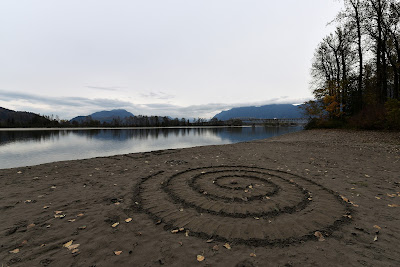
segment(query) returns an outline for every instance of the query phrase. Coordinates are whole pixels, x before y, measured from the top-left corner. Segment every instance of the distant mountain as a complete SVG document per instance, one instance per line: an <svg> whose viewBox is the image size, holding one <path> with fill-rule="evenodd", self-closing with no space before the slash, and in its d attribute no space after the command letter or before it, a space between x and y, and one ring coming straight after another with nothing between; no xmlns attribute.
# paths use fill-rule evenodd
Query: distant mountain
<svg viewBox="0 0 400 267"><path fill-rule="evenodd" d="M44 117L34 113L28 112L15 111L0 107L0 127L42 127L53 126L54 122Z"/></svg>
<svg viewBox="0 0 400 267"><path fill-rule="evenodd" d="M299 107L300 106L295 106L291 104L273 104L267 105L257 107L255 106L243 107L233 108L229 110L220 112L220 113L214 116L214 118L225 121L234 118L266 118L270 119L275 118L302 118L303 116Z"/></svg>
<svg viewBox="0 0 400 267"><path fill-rule="evenodd" d="M127 117L134 116L133 114L123 109L114 109L116 110L106 111L99 111L87 116L78 116L70 120L72 122L76 121L79 123L83 122L89 119L89 117L93 120L97 120L101 122L112 123L114 119L118 119L119 118L122 120Z"/></svg>

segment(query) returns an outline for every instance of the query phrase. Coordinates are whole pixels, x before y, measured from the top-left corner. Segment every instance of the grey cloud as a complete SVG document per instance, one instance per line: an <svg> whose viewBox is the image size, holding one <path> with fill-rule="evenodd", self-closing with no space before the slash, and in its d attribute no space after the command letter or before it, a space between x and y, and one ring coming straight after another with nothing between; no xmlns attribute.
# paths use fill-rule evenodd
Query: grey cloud
<svg viewBox="0 0 400 267"><path fill-rule="evenodd" d="M171 109L175 109L179 108L179 106L171 104L165 103L155 103L151 104L146 104L142 106L150 109L156 109L154 110L161 109L167 109L167 110Z"/></svg>
<svg viewBox="0 0 400 267"><path fill-rule="evenodd" d="M29 102L33 102L39 104L46 104L66 106L83 107L88 105L93 106L112 107L131 106L132 103L125 101L109 99L96 98L92 99L80 97L49 97L26 93L13 92L7 91L2 91L1 89L0 94L3 100L24 100Z"/></svg>
<svg viewBox="0 0 400 267"><path fill-rule="evenodd" d="M169 94L167 94L163 92L150 92L146 94L141 94L142 97L147 98L156 99L160 99L165 100L174 98L174 96Z"/></svg>
<svg viewBox="0 0 400 267"><path fill-rule="evenodd" d="M117 91L121 89L122 89L122 87L110 86L86 86L86 88L101 90L110 91Z"/></svg>

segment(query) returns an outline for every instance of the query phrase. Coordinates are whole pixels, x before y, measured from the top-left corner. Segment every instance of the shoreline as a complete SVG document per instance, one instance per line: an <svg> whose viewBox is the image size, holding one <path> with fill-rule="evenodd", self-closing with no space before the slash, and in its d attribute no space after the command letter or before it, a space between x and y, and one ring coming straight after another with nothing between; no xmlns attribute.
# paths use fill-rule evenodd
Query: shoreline
<svg viewBox="0 0 400 267"><path fill-rule="evenodd" d="M0 219L0 263L6 266L127 266L190 266L196 264L203 266L263 266L267 263L277 266L318 266L357 265L394 266L400 264L400 178L400 134L391 132L335 130L313 130L291 133L266 139L225 145L217 145L155 151L59 162L0 170ZM74 251L62 246L72 240L77 245ZM205 261L197 262L197 255L205 256ZM224 247L227 242L231 249ZM114 251L122 251L118 256Z"/></svg>

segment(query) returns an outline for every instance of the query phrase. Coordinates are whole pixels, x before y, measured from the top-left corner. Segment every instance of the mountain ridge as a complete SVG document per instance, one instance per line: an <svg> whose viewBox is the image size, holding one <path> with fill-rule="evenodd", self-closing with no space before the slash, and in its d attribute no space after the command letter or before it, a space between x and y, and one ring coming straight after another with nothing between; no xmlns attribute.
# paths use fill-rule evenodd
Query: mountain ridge
<svg viewBox="0 0 400 267"><path fill-rule="evenodd" d="M271 104L269 105L257 106L237 107L218 113L213 118L224 121L232 119L243 118L271 119L274 118L283 119L287 119L302 118L303 116L301 111L300 106L296 106L292 104Z"/></svg>
<svg viewBox="0 0 400 267"><path fill-rule="evenodd" d="M78 116L71 119L70 122L74 122L75 121L79 123L83 122L89 119L100 121L102 123L109 123L113 122L114 119L118 119L118 118L123 120L124 118L134 116L131 112L129 112L124 109L115 109L111 110L106 110L95 112L89 115L85 116Z"/></svg>

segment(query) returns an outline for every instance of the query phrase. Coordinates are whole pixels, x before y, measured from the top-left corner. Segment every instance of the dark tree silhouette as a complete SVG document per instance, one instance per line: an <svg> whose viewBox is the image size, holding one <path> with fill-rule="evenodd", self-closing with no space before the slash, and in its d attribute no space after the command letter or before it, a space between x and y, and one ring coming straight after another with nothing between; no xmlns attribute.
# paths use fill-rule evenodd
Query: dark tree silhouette
<svg viewBox="0 0 400 267"><path fill-rule="evenodd" d="M318 105L311 102L305 103L305 111L312 111L315 123L315 114L319 114L320 127L326 122L339 121L343 124L373 128L400 128L395 120L389 120L389 113L393 117L400 117L400 6L399 0L344 0L344 9L338 15L335 21L337 25L335 32L330 34L321 41L315 52L311 70L313 91ZM316 107L321 108L319 112L314 111ZM399 115L394 116L397 111Z"/></svg>

